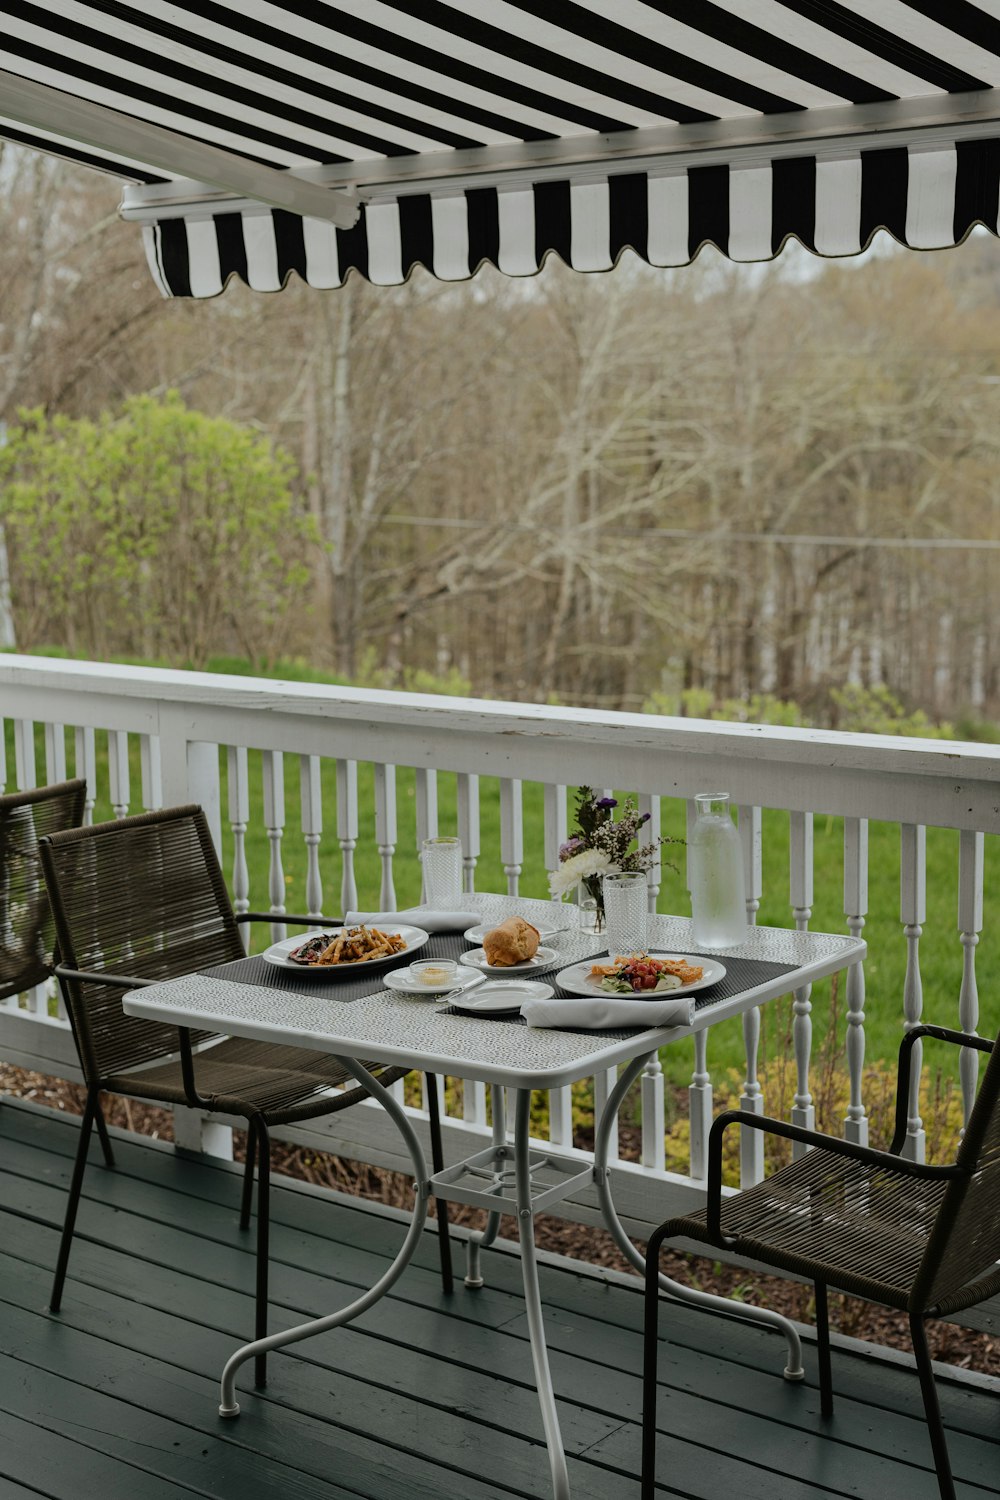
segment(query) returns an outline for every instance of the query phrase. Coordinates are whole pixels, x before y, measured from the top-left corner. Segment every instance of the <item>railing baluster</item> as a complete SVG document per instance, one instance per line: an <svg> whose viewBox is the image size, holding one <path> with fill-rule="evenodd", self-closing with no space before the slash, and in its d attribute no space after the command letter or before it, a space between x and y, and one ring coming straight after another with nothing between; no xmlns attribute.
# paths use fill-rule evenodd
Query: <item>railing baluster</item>
<svg viewBox="0 0 1000 1500"><path fill-rule="evenodd" d="M301 822L307 857L307 865L305 893L307 915L318 918L323 914L323 891L319 860L319 848L323 825L321 774L321 762L318 756L300 756L300 790Z"/></svg>
<svg viewBox="0 0 1000 1500"><path fill-rule="evenodd" d="M62 724L46 723L44 727L45 758L46 766L46 783L51 784L66 781L66 767L67 769L64 726Z"/></svg>
<svg viewBox="0 0 1000 1500"><path fill-rule="evenodd" d="M84 779L86 783L83 822L86 827L92 824L97 791L95 730L89 726L77 726L74 732L74 765L76 777Z"/></svg>
<svg viewBox="0 0 1000 1500"><path fill-rule="evenodd" d="M354 866L354 855L359 834L357 764L354 760L338 760L336 766L337 804L337 837L342 856L341 911L343 916L349 911L358 909L358 896Z"/></svg>
<svg viewBox="0 0 1000 1500"><path fill-rule="evenodd" d="M392 911L396 909L396 899L393 871L394 855L397 837L396 796L396 767L390 764L376 763L374 767L376 841L382 868L379 904L382 911Z"/></svg>
<svg viewBox="0 0 1000 1500"><path fill-rule="evenodd" d="M248 756L246 746L227 746L228 817L233 838L232 892L235 913L240 914L250 911L250 881L246 850L246 837L250 815ZM251 934L249 922L240 925L244 948L249 949Z"/></svg>
<svg viewBox="0 0 1000 1500"><path fill-rule="evenodd" d="M438 794L437 773L435 769L417 768L415 776L416 824L416 846L418 857L422 859L422 848L424 840L438 835ZM421 866L421 900L426 900L426 883Z"/></svg>
<svg viewBox="0 0 1000 1500"><path fill-rule="evenodd" d="M7 779L6 727L4 719L0 717L0 796L6 791Z"/></svg>
<svg viewBox="0 0 1000 1500"><path fill-rule="evenodd" d="M523 826L522 781L504 778L500 782L500 832L501 858L507 883L507 894L515 898L519 892L519 880L523 865Z"/></svg>
<svg viewBox="0 0 1000 1500"><path fill-rule="evenodd" d="M126 731L108 730L108 741L109 787L113 813L116 820L128 816L131 795L128 735Z"/></svg>
<svg viewBox="0 0 1000 1500"><path fill-rule="evenodd" d="M741 806L738 810L738 820L743 860L747 921L755 926L762 893L762 816L760 806ZM743 1014L742 1025L746 1065L745 1079L739 1107L755 1114L764 1114L764 1099L758 1076L758 1061L761 1027L760 1007L755 1007ZM760 1131L743 1129L740 1133L740 1187L748 1187L762 1180L764 1173L764 1137Z"/></svg>
<svg viewBox="0 0 1000 1500"><path fill-rule="evenodd" d="M479 777L473 773L459 773L457 777L457 806L458 832L463 852L463 888L467 894L475 891L476 866L480 853Z"/></svg>
<svg viewBox="0 0 1000 1500"><path fill-rule="evenodd" d="M648 819L640 833L639 844L652 843L656 845L656 851L647 873L647 883L648 909L651 914L656 914L662 879L662 857L660 847L658 843L662 830L661 800L659 796L641 793L636 800L640 814L648 814Z"/></svg>
<svg viewBox="0 0 1000 1500"><path fill-rule="evenodd" d="M975 964L975 953L983 923L984 837L981 832L962 831L960 835L958 913L959 934L963 950L963 971L959 999L959 1026L962 1031L972 1034L976 1033L979 1017L979 1003ZM980 1054L973 1048L962 1048L960 1055L960 1075L963 1100L964 1123L967 1124L975 1099L978 1083Z"/></svg>
<svg viewBox="0 0 1000 1500"><path fill-rule="evenodd" d="M282 858L282 844L285 821L285 805L283 753L279 751L264 751L262 757L264 822L269 841L269 911L275 919L271 924L271 940L276 943L287 936L287 927L280 919L286 912L285 896L286 892Z"/></svg>
<svg viewBox="0 0 1000 1500"><path fill-rule="evenodd" d="M790 817L790 898L796 930L808 930L813 899L813 813L791 812ZM815 1110L809 1086L809 1075L812 1041L811 984L794 991L793 1010L793 1042L795 1054L797 1086L791 1116L792 1123L807 1129L815 1129ZM807 1148L800 1143L793 1143L792 1158L803 1156Z"/></svg>
<svg viewBox="0 0 1000 1500"><path fill-rule="evenodd" d="M15 771L17 788L22 791L34 789L37 784L34 733L34 721L16 718L14 725Z"/></svg>
<svg viewBox="0 0 1000 1500"><path fill-rule="evenodd" d="M707 1149L713 1114L713 1089L707 1062L708 1028L694 1034L695 1064L688 1092L689 1106L690 1140L689 1147L690 1165L689 1170L691 1178L701 1181L707 1177Z"/></svg>
<svg viewBox="0 0 1000 1500"><path fill-rule="evenodd" d="M559 850L567 837L567 811L566 786L547 782L543 789L543 843L545 868L547 872L555 871L559 863ZM572 1098L571 1089L567 1087L550 1090L548 1095L549 1113L549 1141L556 1146L573 1146Z"/></svg>
<svg viewBox="0 0 1000 1500"><path fill-rule="evenodd" d="M901 918L907 946L907 955L903 997L904 1029L907 1033L920 1023L923 1001L919 954L919 945L926 916L926 829L924 825L904 824L901 829ZM902 1149L903 1155L918 1162L925 1161L926 1139L920 1112L920 1094L922 1059L922 1043L918 1040L913 1046L908 1107L907 1135Z"/></svg>
<svg viewBox="0 0 1000 1500"><path fill-rule="evenodd" d="M141 797L144 811L151 812L163 807L161 749L159 736L142 734L140 740Z"/></svg>
<svg viewBox="0 0 1000 1500"><path fill-rule="evenodd" d="M850 1096L842 1131L846 1139L863 1146L868 1146L869 1127L862 1092L866 1042L864 1026L865 982L864 963L859 961L848 969L846 978L847 1020L846 1052L848 1064ZM844 909L848 930L854 938L861 938L868 906L868 820L846 818L844 822Z"/></svg>
<svg viewBox="0 0 1000 1500"><path fill-rule="evenodd" d="M487 1124L486 1103L486 1086L483 1082L464 1079L462 1083L463 1121L471 1125L483 1125Z"/></svg>

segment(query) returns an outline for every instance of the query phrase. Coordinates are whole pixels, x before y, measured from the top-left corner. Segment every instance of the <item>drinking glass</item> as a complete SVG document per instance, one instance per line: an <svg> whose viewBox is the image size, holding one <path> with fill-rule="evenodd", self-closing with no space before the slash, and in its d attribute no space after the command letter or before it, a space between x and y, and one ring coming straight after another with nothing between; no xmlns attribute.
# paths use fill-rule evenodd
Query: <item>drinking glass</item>
<svg viewBox="0 0 1000 1500"><path fill-rule="evenodd" d="M612 958L645 952L647 944L648 884L645 872L627 872L604 876L602 887L604 902L608 953Z"/></svg>
<svg viewBox="0 0 1000 1500"><path fill-rule="evenodd" d="M720 949L738 946L746 938L748 927L745 896L742 849L738 831L731 818L728 793L702 793L695 796L697 815L688 844L688 875L691 895L694 944L701 949Z"/></svg>
<svg viewBox="0 0 1000 1500"><path fill-rule="evenodd" d="M422 843L422 854L424 902L433 909L444 910L460 906L462 892L463 854L461 840L457 837L440 836L424 839Z"/></svg>

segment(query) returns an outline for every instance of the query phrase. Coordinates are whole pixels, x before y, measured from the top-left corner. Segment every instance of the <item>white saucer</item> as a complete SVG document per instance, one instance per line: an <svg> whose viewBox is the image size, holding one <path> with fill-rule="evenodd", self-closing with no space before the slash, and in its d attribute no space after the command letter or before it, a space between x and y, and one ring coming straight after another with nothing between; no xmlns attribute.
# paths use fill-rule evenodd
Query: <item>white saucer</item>
<svg viewBox="0 0 1000 1500"><path fill-rule="evenodd" d="M461 966L457 969L455 978L442 984L425 984L414 979L408 969L398 969L389 971L384 977L384 982L387 989L416 998L433 998L478 987L484 983L484 976L480 970L470 967Z"/></svg>
<svg viewBox="0 0 1000 1500"><path fill-rule="evenodd" d="M528 976L533 973L550 969L558 963L559 957L555 949L540 946L532 959L517 964L505 966L492 966L487 963L484 949L480 947L464 953L459 961L464 965L470 965L491 978L501 979Z"/></svg>
<svg viewBox="0 0 1000 1500"><path fill-rule="evenodd" d="M466 1000L463 996L445 997L455 1009L469 1015L497 1015L518 1013L523 1002L529 999L549 999L554 993L551 986L538 981L512 980L489 982L476 989L472 998Z"/></svg>

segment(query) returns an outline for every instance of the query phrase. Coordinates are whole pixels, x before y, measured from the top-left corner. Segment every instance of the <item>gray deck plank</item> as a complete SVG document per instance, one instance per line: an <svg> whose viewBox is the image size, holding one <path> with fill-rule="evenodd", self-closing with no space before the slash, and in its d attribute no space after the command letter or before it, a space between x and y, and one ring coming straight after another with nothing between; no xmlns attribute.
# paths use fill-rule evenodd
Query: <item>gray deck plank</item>
<svg viewBox="0 0 1000 1500"><path fill-rule="evenodd" d="M157 1482L221 1500L256 1500L256 1493L339 1500L344 1496L485 1500L549 1494L516 1256L490 1255L484 1293L441 1292L433 1235L428 1234L394 1293L352 1325L274 1357L269 1390L247 1396L239 1423L221 1424L214 1411L217 1369L252 1324L253 1241L236 1227L241 1171L116 1135L119 1169L108 1173L93 1155L60 1319L43 1314L78 1122L40 1109L0 1106L0 1322L12 1336L0 1339L0 1421L16 1409L20 1432L70 1444L79 1431L114 1431L114 1453L103 1443L97 1458L135 1476L137 1458ZM733 1320L671 1305L663 1313L660 1475L664 1491L710 1500L731 1489L752 1500L792 1500L824 1494L934 1500L915 1378L905 1369L836 1350L837 1416L821 1425L815 1390L790 1386L777 1375L779 1341ZM553 1375L570 1456L574 1500L632 1500L637 1488L641 1297L615 1281L542 1264ZM341 1305L374 1280L402 1242L398 1216L313 1190L289 1189L273 1193L273 1327ZM962 1497L989 1493L1000 1465L997 1402L980 1391L943 1382L942 1395ZM0 1461L0 1492L49 1494L34 1475ZM185 1466L190 1443L207 1445L203 1485L196 1489ZM405 1467L412 1447L422 1454L417 1473Z"/></svg>

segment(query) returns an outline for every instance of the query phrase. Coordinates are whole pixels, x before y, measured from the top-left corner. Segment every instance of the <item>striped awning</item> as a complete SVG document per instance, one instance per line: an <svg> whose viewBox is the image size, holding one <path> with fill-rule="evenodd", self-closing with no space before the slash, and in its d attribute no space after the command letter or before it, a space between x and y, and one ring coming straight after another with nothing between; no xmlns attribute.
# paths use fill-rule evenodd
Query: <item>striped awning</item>
<svg viewBox="0 0 1000 1500"><path fill-rule="evenodd" d="M953 246L978 223L997 233L1000 189L1000 0L450 0L141 0L49 0L0 8L0 134L116 173L128 181L122 213L142 224L151 269L165 295L212 297L236 274L257 290L277 291L294 271L314 287L337 287L352 268L379 284L399 283L419 264L443 280L465 279L486 262L511 275L532 275L552 253L580 271L610 270L627 247L655 267L684 265L708 242L737 262L770 259L791 236L819 255L857 255L880 228L914 249Z"/></svg>

